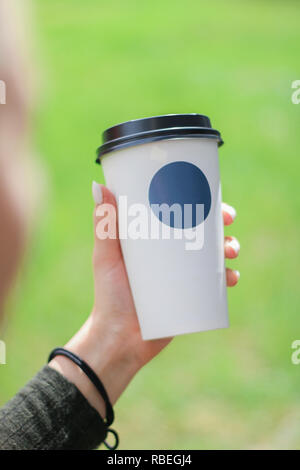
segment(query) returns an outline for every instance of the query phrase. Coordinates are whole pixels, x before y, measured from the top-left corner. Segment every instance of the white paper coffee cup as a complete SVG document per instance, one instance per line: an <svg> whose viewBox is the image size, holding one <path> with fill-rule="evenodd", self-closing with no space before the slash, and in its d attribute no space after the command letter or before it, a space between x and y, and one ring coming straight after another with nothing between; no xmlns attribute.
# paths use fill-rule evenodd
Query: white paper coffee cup
<svg viewBox="0 0 300 470"><path fill-rule="evenodd" d="M209 118L198 114L168 115L131 121L109 128L103 135L103 144L98 151L98 159L102 165L107 186L117 198L121 245L143 339L147 340L228 327L226 276L224 264L224 240L218 153L218 146L223 143L219 132L212 129ZM169 212L161 209L172 208Z"/></svg>

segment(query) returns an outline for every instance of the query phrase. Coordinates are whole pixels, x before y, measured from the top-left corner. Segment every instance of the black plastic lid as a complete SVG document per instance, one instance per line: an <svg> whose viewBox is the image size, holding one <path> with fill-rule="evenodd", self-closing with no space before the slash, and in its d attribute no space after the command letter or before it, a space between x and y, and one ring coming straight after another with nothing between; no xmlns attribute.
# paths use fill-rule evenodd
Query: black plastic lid
<svg viewBox="0 0 300 470"><path fill-rule="evenodd" d="M101 156L107 153L126 147L150 142L160 140L184 137L211 138L217 140L219 146L224 143L219 132L211 127L210 119L206 116L194 113L192 114L172 114L146 118L128 121L111 127L104 131L103 136L103 143L99 148L97 152L97 162L100 163Z"/></svg>

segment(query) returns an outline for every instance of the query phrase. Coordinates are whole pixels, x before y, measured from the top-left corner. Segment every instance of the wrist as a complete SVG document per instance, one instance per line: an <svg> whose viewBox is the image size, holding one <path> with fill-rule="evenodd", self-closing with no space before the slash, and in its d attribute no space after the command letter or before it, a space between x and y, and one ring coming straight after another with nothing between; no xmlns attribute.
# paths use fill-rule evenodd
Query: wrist
<svg viewBox="0 0 300 470"><path fill-rule="evenodd" d="M79 331L65 346L65 348L75 353L91 367L101 380L107 392L113 406L128 384L140 367L135 350L133 342L130 337L125 340L113 331L104 326L96 325L91 316ZM94 408L105 418L105 407L104 402L98 391L90 380L77 365L67 358L62 356L58 356L50 362L49 366L56 369L78 388Z"/></svg>

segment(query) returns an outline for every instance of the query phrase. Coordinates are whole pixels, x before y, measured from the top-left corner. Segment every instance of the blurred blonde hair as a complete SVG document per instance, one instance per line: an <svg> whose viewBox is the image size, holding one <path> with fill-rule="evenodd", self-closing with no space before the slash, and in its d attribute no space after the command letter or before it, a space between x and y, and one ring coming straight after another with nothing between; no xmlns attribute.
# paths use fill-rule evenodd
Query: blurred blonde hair
<svg viewBox="0 0 300 470"><path fill-rule="evenodd" d="M5 83L6 93L6 104L0 104L0 218L1 222L0 241L0 314L3 309L8 292L14 282L26 243L33 216L36 212L37 204L39 198L42 178L42 172L32 151L31 136L31 114L34 107L33 98L34 78L35 72L30 52L29 20L31 4L25 0L0 0L0 79Z"/></svg>

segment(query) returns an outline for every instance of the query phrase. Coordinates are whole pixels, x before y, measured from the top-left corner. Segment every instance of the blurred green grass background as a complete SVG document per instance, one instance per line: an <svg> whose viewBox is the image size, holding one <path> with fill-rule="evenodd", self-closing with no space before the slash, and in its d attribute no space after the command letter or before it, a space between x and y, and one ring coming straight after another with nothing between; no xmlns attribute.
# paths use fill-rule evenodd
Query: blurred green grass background
<svg viewBox="0 0 300 470"><path fill-rule="evenodd" d="M35 123L37 145L48 174L48 186L38 225L22 275L13 317L6 335L8 364L1 367L1 404L10 398L44 363L51 348L64 344L82 323L90 311L93 297L91 265L92 237L92 210L91 183L93 179L103 182L102 169L94 164L95 150L101 141L101 131L112 124L125 120L166 113L197 112L209 115L214 126L221 131L226 144L220 151L223 199L237 208L238 217L233 227L225 232L238 236L242 248L239 260L227 264L242 271L239 286L229 292L230 329L179 337L157 358L139 373L116 406L116 427L120 432L122 449L300 448L300 367L291 364L291 342L300 337L299 310L299 224L300 194L299 189L300 107L291 103L291 81L300 79L299 60L299 3L295 1L183 1L173 0L153 1L35 0L37 33L44 81L40 97L42 101Z"/></svg>

